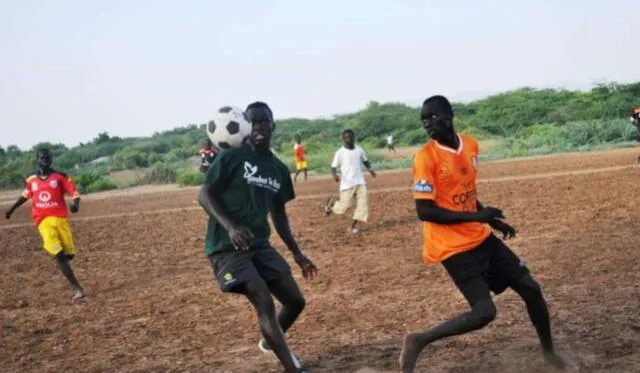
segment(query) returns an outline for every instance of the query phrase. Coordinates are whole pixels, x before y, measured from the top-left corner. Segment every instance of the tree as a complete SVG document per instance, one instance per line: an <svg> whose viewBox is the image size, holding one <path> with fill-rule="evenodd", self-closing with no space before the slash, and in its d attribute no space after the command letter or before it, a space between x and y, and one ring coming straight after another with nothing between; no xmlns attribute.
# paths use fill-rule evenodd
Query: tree
<svg viewBox="0 0 640 373"><path fill-rule="evenodd" d="M22 153L18 146L14 145L9 145L6 150L6 155L10 158L14 158L18 157L23 154Z"/></svg>
<svg viewBox="0 0 640 373"><path fill-rule="evenodd" d="M93 143L97 145L109 142L111 139L108 133L109 132L102 132L101 134L100 132L96 138L94 138Z"/></svg>

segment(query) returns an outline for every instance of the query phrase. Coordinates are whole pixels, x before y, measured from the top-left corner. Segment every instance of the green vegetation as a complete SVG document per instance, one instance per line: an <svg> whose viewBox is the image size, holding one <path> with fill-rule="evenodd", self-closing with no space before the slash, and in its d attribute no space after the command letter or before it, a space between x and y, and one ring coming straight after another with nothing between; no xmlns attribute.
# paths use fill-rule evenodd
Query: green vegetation
<svg viewBox="0 0 640 373"><path fill-rule="evenodd" d="M499 144L481 156L486 159L598 149L634 145L637 132L628 119L632 107L640 105L640 82L630 84L601 84L588 91L577 91L523 88L468 103L454 103L457 130L482 139L497 139ZM192 124L143 138L118 138L102 132L90 142L71 148L61 144L40 143L29 150L22 150L15 146L0 147L0 189L21 187L25 177L34 170L34 151L41 147L49 147L55 154L54 167L72 175L84 193L137 184L164 183L177 182L181 185L196 185L202 181L202 175L196 171L198 150L206 137L204 124ZM292 118L279 120L273 148L290 168L294 169L292 149L294 136L300 133L305 143L310 172L327 172L334 152L340 145L340 133L345 128L354 128L360 145L365 148L377 168L409 167L411 159L385 160L377 149L384 147L386 134L393 134L399 147L420 145L428 139L420 125L418 108L399 103L378 103L372 101L360 112L323 119ZM115 170L140 170L140 175L129 183L114 183L110 177Z"/></svg>
<svg viewBox="0 0 640 373"><path fill-rule="evenodd" d="M188 186L194 186L199 185L203 182L204 178L204 174L200 172L191 170L183 170L178 174L177 178L177 182L181 187Z"/></svg>

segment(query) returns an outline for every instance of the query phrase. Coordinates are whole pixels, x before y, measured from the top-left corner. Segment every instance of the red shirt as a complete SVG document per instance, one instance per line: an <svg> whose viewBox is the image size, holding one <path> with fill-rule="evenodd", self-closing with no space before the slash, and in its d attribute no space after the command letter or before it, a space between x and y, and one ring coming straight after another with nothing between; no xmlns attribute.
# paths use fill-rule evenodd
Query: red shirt
<svg viewBox="0 0 640 373"><path fill-rule="evenodd" d="M70 177L63 173L52 170L50 175L43 179L37 174L30 176L26 181L26 185L22 195L24 198L31 199L32 209L32 220L38 225L44 218L52 216L64 218L68 216L67 206L64 198L66 193L70 195L75 199L80 197L79 193Z"/></svg>
<svg viewBox="0 0 640 373"><path fill-rule="evenodd" d="M202 148L204 149L200 149L200 153L202 157L206 157L208 158L214 155L218 152L218 149L212 148L206 149Z"/></svg>
<svg viewBox="0 0 640 373"><path fill-rule="evenodd" d="M305 160L304 153L304 146L301 144L297 144L297 142L294 146L295 159L299 162L303 162Z"/></svg>

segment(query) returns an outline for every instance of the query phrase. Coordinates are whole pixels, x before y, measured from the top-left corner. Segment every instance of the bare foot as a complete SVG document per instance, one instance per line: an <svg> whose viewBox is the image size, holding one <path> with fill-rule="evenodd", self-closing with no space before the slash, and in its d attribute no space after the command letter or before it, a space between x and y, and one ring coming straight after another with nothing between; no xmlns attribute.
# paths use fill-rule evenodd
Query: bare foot
<svg viewBox="0 0 640 373"><path fill-rule="evenodd" d="M412 334L408 334L404 337L402 349L399 360L400 367L403 373L412 373L414 369L421 351L424 347L420 345L418 338L418 334L414 334L410 333Z"/></svg>

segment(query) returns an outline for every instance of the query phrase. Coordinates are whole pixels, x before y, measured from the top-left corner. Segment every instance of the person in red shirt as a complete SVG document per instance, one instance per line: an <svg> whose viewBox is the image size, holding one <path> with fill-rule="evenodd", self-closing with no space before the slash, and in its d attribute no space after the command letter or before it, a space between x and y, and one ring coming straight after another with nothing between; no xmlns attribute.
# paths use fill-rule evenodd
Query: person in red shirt
<svg viewBox="0 0 640 373"><path fill-rule="evenodd" d="M305 158L305 149L300 136L296 134L295 138L294 151L296 168L296 172L293 179L294 183L295 183L300 172L304 172L304 180L307 181L307 172L308 166L307 162Z"/></svg>
<svg viewBox="0 0 640 373"><path fill-rule="evenodd" d="M218 149L214 147L212 141L209 139L207 139L204 144L204 145L200 150L201 159L200 170L201 172L206 174L209 168L218 152Z"/></svg>
<svg viewBox="0 0 640 373"><path fill-rule="evenodd" d="M426 263L441 263L470 306L469 310L427 330L408 334L404 339L400 360L401 369L405 373L412 373L420 353L428 345L443 338L459 335L483 328L495 319L497 310L490 293L499 294L508 288L515 291L525 303L530 319L537 332L544 356L548 362L559 368L564 368L569 362L555 351L552 339L548 309L540 286L514 252L492 233L491 228L501 233L505 239L515 236L516 230L504 221L503 211L492 207L485 207L478 201L476 189L479 147L474 137L455 133L453 122L454 112L448 100L442 96L433 96L424 101L421 111L421 118L424 128L432 139L415 155L413 169L414 182L413 193L418 217L423 223L423 258Z"/></svg>
<svg viewBox="0 0 640 373"><path fill-rule="evenodd" d="M12 207L5 214L6 219L10 219L14 211L31 198L31 212L32 218L38 229L43 241L43 249L54 257L60 269L75 291L74 300L85 298L84 290L77 279L70 265L70 261L77 255L69 223L67 207L64 197L66 193L72 196L73 202L69 209L73 213L79 212L80 196L71 178L66 175L51 168L53 157L51 151L45 148L37 151L37 161L39 169L37 173L27 178L25 188L22 194Z"/></svg>

